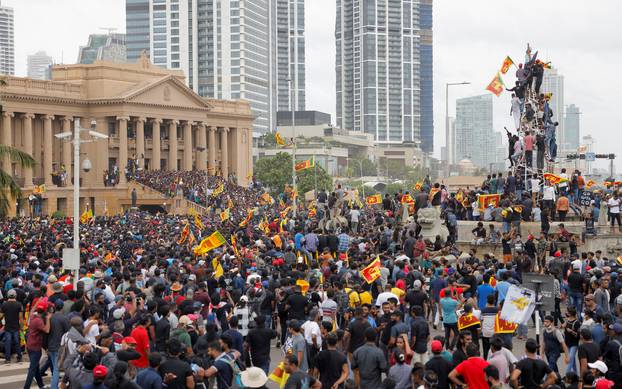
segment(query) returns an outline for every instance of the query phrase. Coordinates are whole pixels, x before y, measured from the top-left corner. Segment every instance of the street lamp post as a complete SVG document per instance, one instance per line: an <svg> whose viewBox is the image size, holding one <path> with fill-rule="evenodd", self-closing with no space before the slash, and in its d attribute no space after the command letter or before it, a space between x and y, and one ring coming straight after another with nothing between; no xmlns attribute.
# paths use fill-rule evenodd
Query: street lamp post
<svg viewBox="0 0 622 389"><path fill-rule="evenodd" d="M362 160L360 160L348 158L349 162L350 160L358 163L359 164L360 172L361 183L362 191L363 198L365 198L365 188L363 180L363 173L362 164Z"/></svg>
<svg viewBox="0 0 622 389"><path fill-rule="evenodd" d="M448 100L449 86L466 85L470 84L470 82L464 82L450 83L446 83L446 91L445 95L446 99L445 104L446 109L445 122L446 149L446 171L448 176L450 172L450 165L451 159L450 154L449 123Z"/></svg>
<svg viewBox="0 0 622 389"><path fill-rule="evenodd" d="M296 129L295 124L296 94L296 90L293 89L294 81L290 78L288 78L289 87L292 94L291 116L292 124L292 190L294 195L292 201L293 213L293 217L295 220L297 213L297 203L296 180L296 172L295 168L296 160Z"/></svg>
<svg viewBox="0 0 622 389"><path fill-rule="evenodd" d="M108 139L108 135L103 134L95 131L96 121L91 121L91 129L87 132L94 138L90 140L81 140L80 133L87 130L80 128L80 118L74 118L74 130L72 135L71 131L60 133L55 135L56 139L69 140L73 136L73 140L70 141L73 145L74 156L73 163L74 180L73 185L73 251L72 255L77 256L72 259L79 269L79 250L80 238L79 234L80 220L80 206L79 202L80 196L80 144L93 142L98 139ZM91 169L92 165L87 156L82 163L82 168L86 171ZM77 273L78 269L70 269L76 271L76 275L74 278L74 288L77 284Z"/></svg>

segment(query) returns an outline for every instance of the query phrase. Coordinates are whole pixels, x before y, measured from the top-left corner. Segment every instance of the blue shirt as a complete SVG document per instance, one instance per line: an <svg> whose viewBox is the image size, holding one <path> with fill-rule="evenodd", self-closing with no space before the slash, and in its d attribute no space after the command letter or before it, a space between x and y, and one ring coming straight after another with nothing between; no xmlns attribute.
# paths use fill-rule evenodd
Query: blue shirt
<svg viewBox="0 0 622 389"><path fill-rule="evenodd" d="M499 302L504 301L508 290L510 286L510 283L506 281L502 281L498 283L497 282L496 288L498 292L498 300Z"/></svg>
<svg viewBox="0 0 622 389"><path fill-rule="evenodd" d="M338 235L338 251L341 252L345 252L348 250L349 244L349 236L345 233L341 233L343 234Z"/></svg>
<svg viewBox="0 0 622 389"><path fill-rule="evenodd" d="M136 379L136 383L143 389L162 389L162 379L159 373L153 368L149 367L149 368L143 370L139 372Z"/></svg>
<svg viewBox="0 0 622 389"><path fill-rule="evenodd" d="M449 324L455 324L458 320L457 316L455 312L458 306L458 302L450 297L443 297L440 302L442 310L443 318L443 322Z"/></svg>
<svg viewBox="0 0 622 389"><path fill-rule="evenodd" d="M303 234L299 232L300 233L296 233L295 238L295 247L297 251L301 250L302 246L302 240L304 236Z"/></svg>
<svg viewBox="0 0 622 389"><path fill-rule="evenodd" d="M477 289L478 306L480 310L481 310L486 307L487 299L488 295L494 294L494 288L490 285L486 283L485 284L479 285Z"/></svg>

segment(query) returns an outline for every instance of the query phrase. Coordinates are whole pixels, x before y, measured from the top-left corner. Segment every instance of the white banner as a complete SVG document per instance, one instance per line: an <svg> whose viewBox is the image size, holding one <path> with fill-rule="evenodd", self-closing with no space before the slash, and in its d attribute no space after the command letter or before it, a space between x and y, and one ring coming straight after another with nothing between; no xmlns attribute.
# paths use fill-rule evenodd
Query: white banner
<svg viewBox="0 0 622 389"><path fill-rule="evenodd" d="M500 315L501 319L514 323L521 324L526 324L530 318L535 309L536 303L536 293L532 290L512 285L508 290Z"/></svg>

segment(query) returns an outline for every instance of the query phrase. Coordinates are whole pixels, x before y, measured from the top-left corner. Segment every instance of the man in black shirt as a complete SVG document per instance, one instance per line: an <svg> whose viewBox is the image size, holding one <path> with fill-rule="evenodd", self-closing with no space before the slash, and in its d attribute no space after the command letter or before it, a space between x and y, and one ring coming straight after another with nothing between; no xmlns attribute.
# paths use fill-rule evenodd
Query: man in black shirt
<svg viewBox="0 0 622 389"><path fill-rule="evenodd" d="M13 288L7 292L8 300L3 303L0 309L5 322L5 339L4 337L6 363L10 363L13 350L17 353L17 362L20 362L22 358L21 352L21 348L19 344L19 331L21 327L22 317L22 304L16 301L17 293Z"/></svg>
<svg viewBox="0 0 622 389"><path fill-rule="evenodd" d="M581 380L585 373L589 371L588 363L592 363L598 359L600 355L600 349L598 345L592 341L592 336L591 332L589 328L584 328L580 330L580 344L578 348L577 354L579 362L579 376Z"/></svg>
<svg viewBox="0 0 622 389"><path fill-rule="evenodd" d="M363 316L363 311L362 307L357 307L354 312L355 319L349 324L344 337L345 343L348 344L348 353L351 355L356 349L365 344L365 333L366 329L371 327L370 323Z"/></svg>
<svg viewBox="0 0 622 389"><path fill-rule="evenodd" d="M584 295L583 292L583 287L584 279L580 272L581 268L580 264L576 263L573 267L573 271L568 277L568 286L570 290L570 298L572 303L575 307L577 313L582 312Z"/></svg>
<svg viewBox="0 0 622 389"><path fill-rule="evenodd" d="M179 359L183 349L181 342L177 338L172 338L167 343L169 356L166 361L160 365L159 370L160 375L164 377L167 373L171 373L177 377L167 386L167 389L187 389L185 388L193 389L195 385L193 376L193 372L189 363Z"/></svg>
<svg viewBox="0 0 622 389"><path fill-rule="evenodd" d="M349 369L346 357L340 352L336 350L336 347L338 340L336 333L330 333L326 338L328 348L319 352L316 358L316 373L319 374L319 378L323 388L332 388L336 385L337 388L341 389L349 374Z"/></svg>
<svg viewBox="0 0 622 389"><path fill-rule="evenodd" d="M536 389L545 388L553 384L556 379L556 375L549 367L547 363L537 357L536 353L538 346L534 339L528 339L525 345L526 357L518 362L511 375L511 384L514 388L531 389ZM545 378L546 376L546 382L542 382Z"/></svg>
<svg viewBox="0 0 622 389"><path fill-rule="evenodd" d="M254 319L256 327L249 331L246 340L250 354L252 365L260 368L267 374L269 374L270 362L270 340L276 338L277 332L265 326L265 316L260 315Z"/></svg>
<svg viewBox="0 0 622 389"><path fill-rule="evenodd" d="M170 309L169 305L162 305L159 309L160 318L155 325L155 345L158 352L164 353L166 350L166 346L169 339L170 334L171 330L171 326L168 318Z"/></svg>
<svg viewBox="0 0 622 389"><path fill-rule="evenodd" d="M616 383L615 389L619 389L622 384L622 366L620 362L620 350L622 346L622 323L615 323L610 325L609 326L609 337L602 354L604 361L608 367L608 370L606 374L606 378Z"/></svg>
<svg viewBox="0 0 622 389"><path fill-rule="evenodd" d="M449 389L449 385L448 376L453 368L452 363L442 356L443 346L441 342L437 340L431 341L431 349L433 356L425 365L425 369L434 371L438 377L438 384L437 389Z"/></svg>
<svg viewBox="0 0 622 389"><path fill-rule="evenodd" d="M425 363L427 360L427 345L430 335L429 325L423 315L423 310L421 306L412 306L411 311L413 318L411 322L411 326L412 348L415 354L414 358L416 362Z"/></svg>
<svg viewBox="0 0 622 389"><path fill-rule="evenodd" d="M295 319L300 321L304 321L306 317L306 310L308 301L306 297L302 295L301 287L297 285L293 287L294 293L287 298L286 306L286 310L289 312L288 317L289 320Z"/></svg>

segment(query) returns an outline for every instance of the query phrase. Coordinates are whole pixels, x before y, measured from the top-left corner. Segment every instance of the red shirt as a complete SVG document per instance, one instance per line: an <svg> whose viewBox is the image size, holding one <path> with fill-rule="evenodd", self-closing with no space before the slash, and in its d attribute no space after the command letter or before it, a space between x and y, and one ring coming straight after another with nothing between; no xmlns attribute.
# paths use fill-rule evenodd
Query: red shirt
<svg viewBox="0 0 622 389"><path fill-rule="evenodd" d="M138 326L132 330L130 336L134 338L137 342L135 350L141 355L139 359L133 360L131 362L135 367L140 368L145 368L149 367L148 357L149 351L149 338L146 329L141 326Z"/></svg>
<svg viewBox="0 0 622 389"><path fill-rule="evenodd" d="M471 357L458 365L455 369L463 378L464 382L468 385L469 389L488 389L489 386L485 378L484 368L490 364L480 357Z"/></svg>
<svg viewBox="0 0 622 389"><path fill-rule="evenodd" d="M43 337L44 333L42 330L44 327L44 323L42 318L37 314L33 314L30 318L28 336L27 342L26 344L27 350L34 351L41 351L43 344Z"/></svg>

